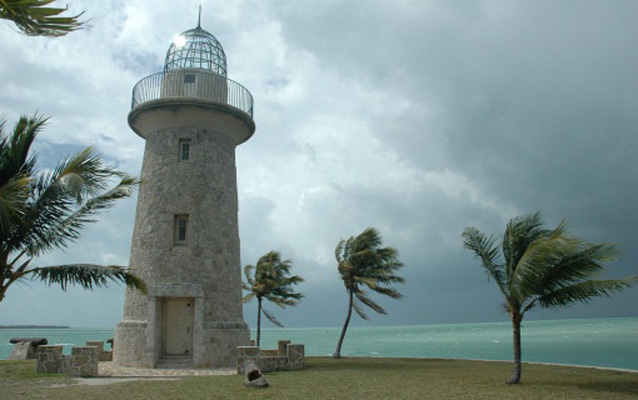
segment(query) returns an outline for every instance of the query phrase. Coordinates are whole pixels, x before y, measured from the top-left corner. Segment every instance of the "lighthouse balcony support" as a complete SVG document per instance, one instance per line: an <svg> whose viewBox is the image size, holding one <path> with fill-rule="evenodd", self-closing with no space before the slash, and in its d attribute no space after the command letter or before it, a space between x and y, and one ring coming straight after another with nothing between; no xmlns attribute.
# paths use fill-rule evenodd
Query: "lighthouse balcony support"
<svg viewBox="0 0 638 400"><path fill-rule="evenodd" d="M136 84L133 89L131 109L151 101L163 99L182 99L186 98L213 101L234 107L253 117L253 98L251 93L240 84L221 75L201 69L187 68L158 73L145 77Z"/></svg>

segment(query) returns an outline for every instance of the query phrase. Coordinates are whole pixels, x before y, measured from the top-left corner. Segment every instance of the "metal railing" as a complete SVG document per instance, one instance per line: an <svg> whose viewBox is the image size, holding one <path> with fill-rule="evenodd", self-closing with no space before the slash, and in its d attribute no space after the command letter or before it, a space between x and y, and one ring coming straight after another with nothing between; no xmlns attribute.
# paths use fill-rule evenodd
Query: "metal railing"
<svg viewBox="0 0 638 400"><path fill-rule="evenodd" d="M253 98L250 92L240 84L215 73L199 70L183 69L153 74L142 79L133 87L131 108L152 100L174 98L193 98L217 101L237 108L245 112L252 118L253 114Z"/></svg>

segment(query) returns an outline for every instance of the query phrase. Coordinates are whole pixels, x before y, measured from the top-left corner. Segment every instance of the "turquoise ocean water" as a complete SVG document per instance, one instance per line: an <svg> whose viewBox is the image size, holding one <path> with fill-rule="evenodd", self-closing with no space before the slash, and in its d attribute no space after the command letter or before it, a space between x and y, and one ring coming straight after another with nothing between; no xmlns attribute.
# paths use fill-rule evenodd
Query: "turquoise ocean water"
<svg viewBox="0 0 638 400"><path fill-rule="evenodd" d="M343 356L466 358L471 359L508 360L512 358L512 336L509 322L493 323L451 324L372 327L349 327L342 351ZM536 321L524 322L522 332L523 361L543 362L608 367L638 370L638 318L597 319ZM65 344L65 354L70 354L70 346L81 345L87 340L105 340L113 336L113 329L92 329L72 328L68 329L0 329L0 359L6 359L12 348L8 340L12 337L46 337L50 344ZM285 339L305 344L306 355L328 356L333 352L340 333L340 327L328 328L262 329L262 348L276 348L276 340Z"/></svg>

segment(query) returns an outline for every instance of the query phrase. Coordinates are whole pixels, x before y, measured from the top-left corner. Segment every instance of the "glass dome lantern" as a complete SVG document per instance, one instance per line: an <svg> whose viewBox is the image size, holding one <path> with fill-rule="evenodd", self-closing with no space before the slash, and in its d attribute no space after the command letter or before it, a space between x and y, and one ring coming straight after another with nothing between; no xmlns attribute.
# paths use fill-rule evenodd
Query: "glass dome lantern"
<svg viewBox="0 0 638 400"><path fill-rule="evenodd" d="M227 77L227 70L226 57L223 48L217 39L211 34L199 26L195 28L184 32L177 36L169 48L166 55L164 70L165 73L171 71L182 69L201 69L215 73L224 77Z"/></svg>

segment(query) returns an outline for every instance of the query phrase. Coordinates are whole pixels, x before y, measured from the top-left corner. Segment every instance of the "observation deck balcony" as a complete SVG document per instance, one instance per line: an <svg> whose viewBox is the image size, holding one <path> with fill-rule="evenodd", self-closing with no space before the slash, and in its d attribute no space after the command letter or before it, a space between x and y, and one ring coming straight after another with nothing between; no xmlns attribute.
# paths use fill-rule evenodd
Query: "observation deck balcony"
<svg viewBox="0 0 638 400"><path fill-rule="evenodd" d="M142 79L133 87L131 109L155 100L187 99L211 101L231 106L247 114L252 120L253 114L253 96L247 89L240 84L221 75L201 69L193 69L185 68L153 74Z"/></svg>

